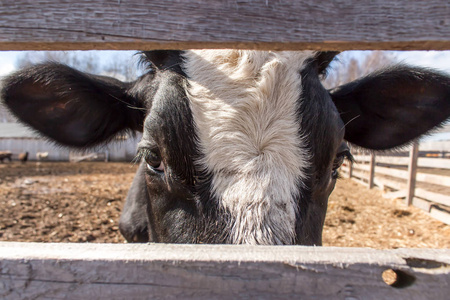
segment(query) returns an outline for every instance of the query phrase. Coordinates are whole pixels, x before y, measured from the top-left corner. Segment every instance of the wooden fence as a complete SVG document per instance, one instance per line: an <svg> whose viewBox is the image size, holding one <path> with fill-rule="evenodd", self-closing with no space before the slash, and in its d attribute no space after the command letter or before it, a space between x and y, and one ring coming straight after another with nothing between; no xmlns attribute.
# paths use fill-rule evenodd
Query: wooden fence
<svg viewBox="0 0 450 300"><path fill-rule="evenodd" d="M446 152L428 150L422 152L419 158L419 146L415 142L411 147L409 153L395 152L375 154L376 153L361 152L353 156L355 160L354 164L345 163L341 168L341 172L350 178L354 179L370 188L377 186L382 189L390 192L384 195L388 198L405 198L405 205L413 205L425 211L435 218L447 224L450 224L450 158L448 158Z"/></svg>
<svg viewBox="0 0 450 300"><path fill-rule="evenodd" d="M447 299L450 292L450 250L417 249L384 251L354 248L217 246L207 245L139 245L41 244L2 242L0 246L0 297L6 299L36 299L59 298L82 299L110 299L187 298L204 299L233 298L284 299ZM282 50L335 50L368 49L401 50L450 49L450 3L446 0L413 1L407 0L339 0L335 1L297 0L275 1L195 0L181 1L175 0L157 1L135 0L101 1L81 0L18 0L0 2L0 50L81 50L106 49L113 50L140 49L238 48ZM390 278L387 285L382 279L383 274Z"/></svg>

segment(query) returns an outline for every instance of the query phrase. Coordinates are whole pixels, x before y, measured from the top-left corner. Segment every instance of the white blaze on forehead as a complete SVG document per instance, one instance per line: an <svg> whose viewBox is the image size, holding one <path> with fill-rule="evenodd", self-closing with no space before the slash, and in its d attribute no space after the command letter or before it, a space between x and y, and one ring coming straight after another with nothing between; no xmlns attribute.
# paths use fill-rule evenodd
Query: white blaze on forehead
<svg viewBox="0 0 450 300"><path fill-rule="evenodd" d="M200 50L186 52L184 67L189 79L188 93L203 157L198 164L212 174L212 189L221 207L228 211L231 217L231 239L233 243L260 244L291 244L295 237L295 224L297 205L295 199L299 196L298 185L306 176L304 172L308 159L308 154L302 143L298 110L301 88L300 71L306 59L313 57L314 52L273 52L230 50Z"/></svg>

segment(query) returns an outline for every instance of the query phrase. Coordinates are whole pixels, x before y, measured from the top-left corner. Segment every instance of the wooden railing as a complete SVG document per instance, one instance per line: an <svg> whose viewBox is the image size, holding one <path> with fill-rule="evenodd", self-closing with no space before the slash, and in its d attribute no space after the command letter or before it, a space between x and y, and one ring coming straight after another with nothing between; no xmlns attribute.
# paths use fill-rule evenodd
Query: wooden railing
<svg viewBox="0 0 450 300"><path fill-rule="evenodd" d="M377 186L386 191L391 191L390 196L397 198L405 198L405 205L413 205L424 210L433 217L450 225L450 158L437 158L426 157L426 153L422 153L425 157L419 157L419 148L416 142L410 147L409 156L402 155L402 152L383 153L379 154L371 153L361 153L354 155L355 162L351 164L347 161L341 168L341 172L346 176L354 179L370 188ZM443 173L446 175L440 175L436 173Z"/></svg>

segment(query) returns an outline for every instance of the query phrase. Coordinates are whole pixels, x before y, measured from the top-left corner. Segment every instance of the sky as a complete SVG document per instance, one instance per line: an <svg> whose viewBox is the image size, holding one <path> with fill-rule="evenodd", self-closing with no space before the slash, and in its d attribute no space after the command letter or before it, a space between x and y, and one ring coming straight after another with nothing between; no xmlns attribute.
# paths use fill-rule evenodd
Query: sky
<svg viewBox="0 0 450 300"><path fill-rule="evenodd" d="M398 59L403 62L408 64L429 67L441 70L450 74L450 51L393 51ZM0 51L0 77L8 74L16 69L16 59L24 53L20 51ZM102 62L102 64L106 64L117 51L77 51L82 54L91 52L95 53ZM368 51L348 51L353 57L361 57ZM135 51L122 51L122 55L132 57ZM345 64L345 61L341 62Z"/></svg>
<svg viewBox="0 0 450 300"><path fill-rule="evenodd" d="M16 66L17 60L20 56L29 51L0 51L0 76L4 76L16 70ZM130 58L130 62L133 56L137 51L112 51L106 50L100 51L96 51L74 51L82 55L88 55L93 53L100 61L102 65L106 64L111 61L112 57L118 57L114 54L121 52L125 57Z"/></svg>

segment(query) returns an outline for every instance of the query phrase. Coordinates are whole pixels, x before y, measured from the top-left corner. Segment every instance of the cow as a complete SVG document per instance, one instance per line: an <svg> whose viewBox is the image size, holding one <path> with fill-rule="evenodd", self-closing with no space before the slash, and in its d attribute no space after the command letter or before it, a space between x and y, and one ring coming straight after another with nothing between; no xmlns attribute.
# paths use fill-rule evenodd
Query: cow
<svg viewBox="0 0 450 300"><path fill-rule="evenodd" d="M127 196L119 224L121 233L130 242L197 243L218 243L276 245L296 244L307 245L322 245L322 233L329 195L334 188L340 166L345 158L351 157L347 143L367 149L380 150L395 148L407 144L440 125L450 116L450 78L445 74L423 68L398 65L381 70L331 90L324 89L321 80L338 52L296 51L225 50L143 51L141 61L147 71L134 82L122 82L116 79L81 72L65 65L51 62L40 64L18 71L5 79L2 94L3 102L20 120L62 146L85 149L105 144L124 132L142 132L142 138L138 144L139 167Z"/></svg>
<svg viewBox="0 0 450 300"><path fill-rule="evenodd" d="M19 161L22 161L20 162L24 163L28 160L29 152L25 152L23 153L19 153L18 157Z"/></svg>
<svg viewBox="0 0 450 300"><path fill-rule="evenodd" d="M39 161L47 160L49 156L49 152L37 152L36 155L36 159Z"/></svg>
<svg viewBox="0 0 450 300"><path fill-rule="evenodd" d="M3 163L4 159L6 159L10 162L12 161L11 156L12 158L12 152L8 151L0 151L0 162Z"/></svg>

